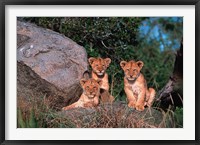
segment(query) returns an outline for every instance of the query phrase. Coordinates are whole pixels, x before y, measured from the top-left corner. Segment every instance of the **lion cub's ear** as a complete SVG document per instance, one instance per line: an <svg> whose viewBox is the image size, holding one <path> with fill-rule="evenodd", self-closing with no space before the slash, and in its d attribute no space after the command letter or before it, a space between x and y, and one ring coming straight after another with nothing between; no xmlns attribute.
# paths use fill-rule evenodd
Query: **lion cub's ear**
<svg viewBox="0 0 200 145"><path fill-rule="evenodd" d="M99 79L98 78L97 83L101 86L103 82L101 82L103 81Z"/></svg>
<svg viewBox="0 0 200 145"><path fill-rule="evenodd" d="M87 80L85 79L81 79L80 82L81 86L85 86L83 85L85 84Z"/></svg>
<svg viewBox="0 0 200 145"><path fill-rule="evenodd" d="M127 62L125 61L121 61L120 64L121 68L123 69Z"/></svg>
<svg viewBox="0 0 200 145"><path fill-rule="evenodd" d="M106 62L107 68L111 62L111 59L109 58L105 58L104 61Z"/></svg>
<svg viewBox="0 0 200 145"><path fill-rule="evenodd" d="M92 57L91 56L88 60L89 64L91 65L94 61L96 58Z"/></svg>
<svg viewBox="0 0 200 145"><path fill-rule="evenodd" d="M138 61L136 62L140 69L142 69L142 68L144 64L142 61Z"/></svg>

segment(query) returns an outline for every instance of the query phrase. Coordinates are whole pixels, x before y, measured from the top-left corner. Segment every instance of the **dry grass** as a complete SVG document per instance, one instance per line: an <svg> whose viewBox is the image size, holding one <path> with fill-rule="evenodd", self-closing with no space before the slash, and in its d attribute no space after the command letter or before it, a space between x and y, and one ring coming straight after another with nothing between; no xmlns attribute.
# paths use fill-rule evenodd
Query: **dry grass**
<svg viewBox="0 0 200 145"><path fill-rule="evenodd" d="M60 112L60 117L57 118L54 123L57 122L65 122L63 126L64 127L68 127L68 123L74 124L74 127L81 128L160 128L171 127L175 127L174 122L174 121L169 113L161 112L155 109L151 108L146 108L145 111L141 112L131 109L127 107L126 103L116 102L114 104L110 105L111 104L101 105L95 108L82 109L84 108L73 109L66 111ZM61 121L62 119L65 120L68 118L67 122L65 121Z"/></svg>
<svg viewBox="0 0 200 145"><path fill-rule="evenodd" d="M73 109L66 111L62 111L58 110L57 106L52 106L52 99L44 97L39 100L31 100L32 104L32 108L26 109L26 113L18 107L18 127L22 127L24 128L28 127L41 128L165 128L169 127L173 128L178 126L177 125L175 120L175 116L174 112L169 109L167 112L162 111L161 109L156 107L152 108L147 108L141 112L134 109L130 109L125 102L115 102L112 104L102 104L95 108L91 108L85 109L81 108Z"/></svg>

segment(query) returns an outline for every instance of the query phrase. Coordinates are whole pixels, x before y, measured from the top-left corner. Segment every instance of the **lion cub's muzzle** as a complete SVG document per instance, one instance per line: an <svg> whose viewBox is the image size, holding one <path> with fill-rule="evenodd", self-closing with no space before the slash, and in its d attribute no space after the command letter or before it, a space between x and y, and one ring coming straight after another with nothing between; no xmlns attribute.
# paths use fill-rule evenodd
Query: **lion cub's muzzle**
<svg viewBox="0 0 200 145"><path fill-rule="evenodd" d="M102 70L100 71L96 71L96 74L100 76L103 76L105 72L106 71Z"/></svg>
<svg viewBox="0 0 200 145"><path fill-rule="evenodd" d="M94 95L89 95L87 97L90 99L92 99L96 96Z"/></svg>
<svg viewBox="0 0 200 145"><path fill-rule="evenodd" d="M132 81L136 80L137 76L127 75L126 74L126 78L131 81Z"/></svg>
<svg viewBox="0 0 200 145"><path fill-rule="evenodd" d="M89 92L87 93L84 94L90 99L93 99L95 97L96 93L92 92Z"/></svg>
<svg viewBox="0 0 200 145"><path fill-rule="evenodd" d="M126 75L127 80L132 81L134 81L139 77L140 73L136 74L138 75Z"/></svg>

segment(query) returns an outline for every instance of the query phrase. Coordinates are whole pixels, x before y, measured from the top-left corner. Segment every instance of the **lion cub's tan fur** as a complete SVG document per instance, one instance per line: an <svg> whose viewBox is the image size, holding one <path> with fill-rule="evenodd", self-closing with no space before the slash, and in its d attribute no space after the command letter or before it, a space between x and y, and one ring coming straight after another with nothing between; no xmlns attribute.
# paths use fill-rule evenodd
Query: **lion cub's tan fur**
<svg viewBox="0 0 200 145"><path fill-rule="evenodd" d="M143 62L142 61L138 61L136 62L132 60L128 62L124 61L121 61L120 64L121 68L123 69L125 74L124 81L124 90L126 94L128 101L128 106L132 108L136 108L136 110L143 111L145 106L147 105L149 107L151 106L155 97L155 90L152 88L147 89L147 84L145 79L141 72L139 71L141 70L143 66Z"/></svg>
<svg viewBox="0 0 200 145"><path fill-rule="evenodd" d="M109 88L108 73L107 75L106 70L109 66L111 62L111 59L109 58L104 58L106 59L101 58L97 58L91 57L88 59L90 66L91 64L92 70L92 78L96 80L102 80L102 85L100 86L101 90L101 95L100 93L101 99L101 101L104 102L112 102L114 101L114 97L113 96L109 94Z"/></svg>
<svg viewBox="0 0 200 145"><path fill-rule="evenodd" d="M87 80L83 79L80 80L80 83L83 89L83 92L78 101L68 106L64 107L63 106L63 110L68 110L74 108L83 107L81 108L93 107L97 106L99 103L100 87L102 84L102 80L95 80L91 78Z"/></svg>

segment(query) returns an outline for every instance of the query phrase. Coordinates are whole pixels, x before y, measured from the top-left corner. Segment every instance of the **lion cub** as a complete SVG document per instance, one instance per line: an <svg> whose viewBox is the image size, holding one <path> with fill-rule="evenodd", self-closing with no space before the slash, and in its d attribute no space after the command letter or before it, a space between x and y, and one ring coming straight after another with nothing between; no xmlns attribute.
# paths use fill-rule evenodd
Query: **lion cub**
<svg viewBox="0 0 200 145"><path fill-rule="evenodd" d="M102 80L102 85L100 86L101 90L100 94L101 98L101 100L103 103L108 102L112 102L114 101L114 97L113 96L109 94L109 89L108 74L107 75L106 70L109 66L111 62L111 59L109 58L104 58L106 59L101 58L97 58L91 57L88 59L90 66L91 64L92 70L92 78L96 80Z"/></svg>
<svg viewBox="0 0 200 145"><path fill-rule="evenodd" d="M124 88L128 101L128 106L132 108L136 108L136 110L141 111L143 111L145 106L151 107L149 106L151 106L156 94L155 90L152 88L147 89L147 84L145 79L141 72L140 71L144 65L142 61L138 61L136 62L132 60L128 62L124 61L121 61L120 64L121 68L123 69L125 74L124 81Z"/></svg>
<svg viewBox="0 0 200 145"><path fill-rule="evenodd" d="M83 79L80 80L80 83L83 89L83 92L79 100L76 102L68 106L61 108L64 110L66 110L79 107L85 108L90 107L94 107L98 105L99 103L100 87L102 84L102 80L95 80L91 78L87 80Z"/></svg>

